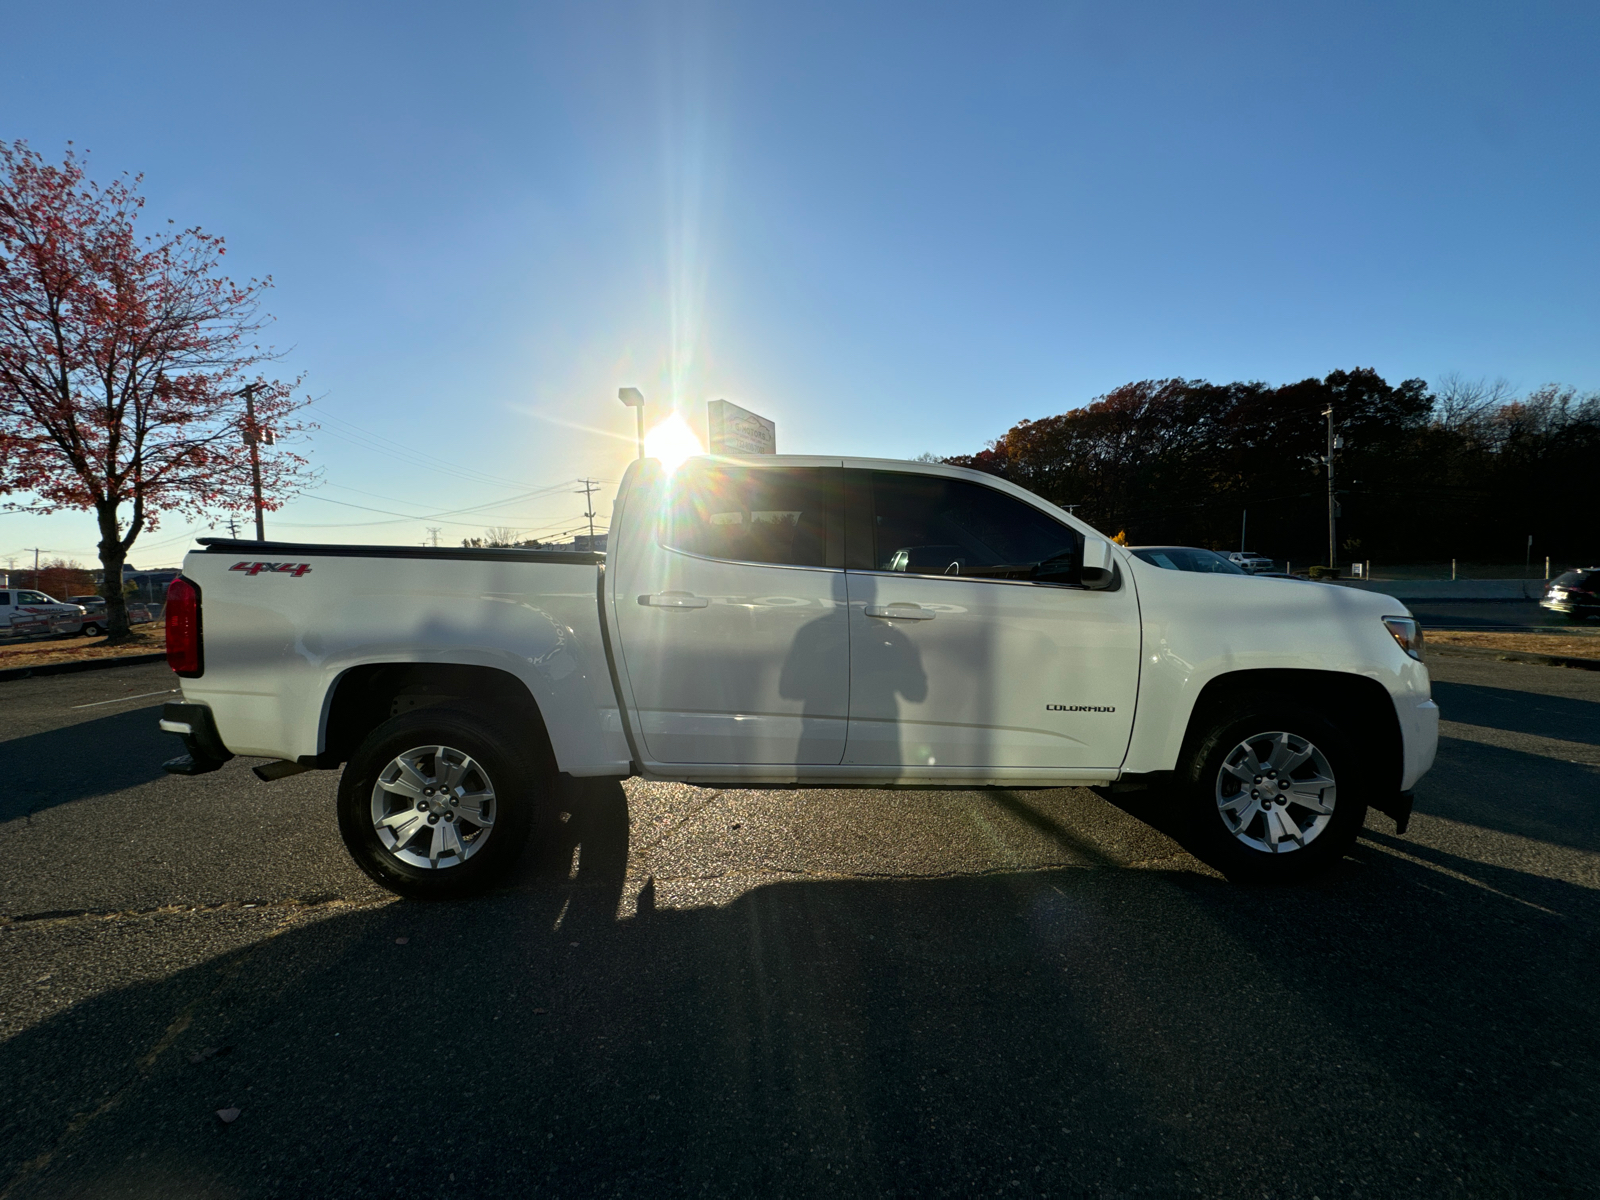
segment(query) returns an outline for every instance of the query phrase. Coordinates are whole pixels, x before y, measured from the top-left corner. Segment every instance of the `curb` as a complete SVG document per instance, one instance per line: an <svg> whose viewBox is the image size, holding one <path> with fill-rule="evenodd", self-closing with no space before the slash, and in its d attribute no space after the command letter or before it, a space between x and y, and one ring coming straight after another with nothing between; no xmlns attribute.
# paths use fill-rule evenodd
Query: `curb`
<svg viewBox="0 0 1600 1200"><path fill-rule="evenodd" d="M1542 665L1594 671L1600 671L1600 659L1580 657L1548 655L1527 652L1446 645L1426 646L1426 654L1430 656L1478 658L1536 665Z"/></svg>
<svg viewBox="0 0 1600 1200"><path fill-rule="evenodd" d="M0 670L0 683L34 677L67 674L132 665L141 665L166 660L167 656L165 651L161 652L44 665Z"/></svg>

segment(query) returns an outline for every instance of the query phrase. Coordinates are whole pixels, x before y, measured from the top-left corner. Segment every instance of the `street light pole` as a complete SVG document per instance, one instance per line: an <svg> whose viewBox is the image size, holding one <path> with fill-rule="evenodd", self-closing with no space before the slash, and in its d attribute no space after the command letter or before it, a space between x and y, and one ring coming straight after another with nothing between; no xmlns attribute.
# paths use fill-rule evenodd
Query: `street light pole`
<svg viewBox="0 0 1600 1200"><path fill-rule="evenodd" d="M636 409L637 443L637 456L641 461L644 457L644 408L645 400L639 389L631 387L624 387L619 389L618 398L625 406Z"/></svg>

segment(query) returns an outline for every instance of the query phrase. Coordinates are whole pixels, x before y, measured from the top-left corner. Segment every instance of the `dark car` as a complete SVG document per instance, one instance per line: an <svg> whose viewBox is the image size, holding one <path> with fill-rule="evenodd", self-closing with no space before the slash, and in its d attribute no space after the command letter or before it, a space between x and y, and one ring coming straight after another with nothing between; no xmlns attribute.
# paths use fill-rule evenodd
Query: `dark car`
<svg viewBox="0 0 1600 1200"><path fill-rule="evenodd" d="M1583 620L1600 614L1600 567L1591 567L1565 572L1549 583L1540 607L1565 614L1572 620Z"/></svg>
<svg viewBox="0 0 1600 1200"><path fill-rule="evenodd" d="M1202 548L1161 546L1130 547L1130 551L1141 560L1164 569L1213 574L1244 575L1249 573L1219 553Z"/></svg>

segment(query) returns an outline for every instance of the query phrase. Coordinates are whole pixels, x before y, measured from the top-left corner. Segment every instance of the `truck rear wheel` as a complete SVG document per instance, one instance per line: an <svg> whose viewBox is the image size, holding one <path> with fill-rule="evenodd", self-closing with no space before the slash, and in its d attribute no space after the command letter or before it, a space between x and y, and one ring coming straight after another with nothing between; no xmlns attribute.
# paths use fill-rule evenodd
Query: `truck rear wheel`
<svg viewBox="0 0 1600 1200"><path fill-rule="evenodd" d="M1364 823L1371 775L1358 743L1325 715L1286 698L1263 697L1219 712L1194 744L1184 771L1189 819L1201 854L1230 877L1267 882L1298 882L1315 877L1337 863L1352 846Z"/></svg>
<svg viewBox="0 0 1600 1200"><path fill-rule="evenodd" d="M341 834L355 862L380 885L412 898L448 898L481 891L509 872L525 844L536 813L553 802L553 771L494 721L490 715L464 709L429 707L395 716L374 730L350 759L341 778L337 803Z"/></svg>

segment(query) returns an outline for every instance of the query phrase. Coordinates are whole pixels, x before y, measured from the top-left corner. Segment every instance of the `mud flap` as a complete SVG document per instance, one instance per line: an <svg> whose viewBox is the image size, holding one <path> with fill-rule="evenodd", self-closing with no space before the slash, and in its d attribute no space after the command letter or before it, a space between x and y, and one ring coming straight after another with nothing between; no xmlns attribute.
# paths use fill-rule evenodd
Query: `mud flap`
<svg viewBox="0 0 1600 1200"><path fill-rule="evenodd" d="M1413 808L1414 794L1409 791L1388 794L1381 799L1370 802L1370 807L1375 808L1389 816L1395 821L1397 834L1404 835L1407 831Z"/></svg>

